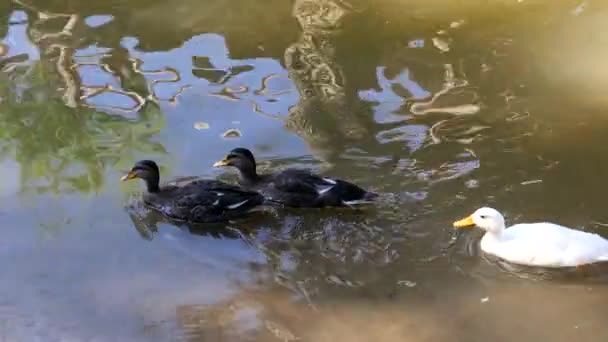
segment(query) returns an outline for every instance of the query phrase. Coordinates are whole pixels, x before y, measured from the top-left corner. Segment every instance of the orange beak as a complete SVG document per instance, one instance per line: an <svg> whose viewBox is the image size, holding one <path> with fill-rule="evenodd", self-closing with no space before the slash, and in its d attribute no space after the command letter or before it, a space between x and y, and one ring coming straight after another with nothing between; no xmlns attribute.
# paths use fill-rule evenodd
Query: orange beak
<svg viewBox="0 0 608 342"><path fill-rule="evenodd" d="M465 218L457 221L453 223L453 226L456 228L468 228L475 225L474 221L472 216L469 216Z"/></svg>
<svg viewBox="0 0 608 342"><path fill-rule="evenodd" d="M213 167L220 167L229 166L230 164L229 160L227 159L223 159L213 164Z"/></svg>
<svg viewBox="0 0 608 342"><path fill-rule="evenodd" d="M130 171L129 173L121 177L120 180L123 181L131 180L137 178L137 176L135 172L134 171Z"/></svg>

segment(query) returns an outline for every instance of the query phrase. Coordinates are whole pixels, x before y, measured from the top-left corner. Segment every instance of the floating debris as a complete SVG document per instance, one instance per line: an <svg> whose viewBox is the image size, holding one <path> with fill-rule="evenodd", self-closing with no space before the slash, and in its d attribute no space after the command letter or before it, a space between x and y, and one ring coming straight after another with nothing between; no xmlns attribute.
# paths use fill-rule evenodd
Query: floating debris
<svg viewBox="0 0 608 342"><path fill-rule="evenodd" d="M210 128L210 125L208 123L202 122L197 122L195 123L194 123L193 127L198 130L205 130Z"/></svg>
<svg viewBox="0 0 608 342"><path fill-rule="evenodd" d="M327 282L332 283L336 285L341 286L353 288L361 286L362 285L358 282L352 282L349 280L341 278L335 275L330 275L326 278Z"/></svg>
<svg viewBox="0 0 608 342"><path fill-rule="evenodd" d="M582 1L575 9L571 11L572 14L576 16L577 16L583 13L587 7L587 1Z"/></svg>
<svg viewBox="0 0 608 342"><path fill-rule="evenodd" d="M489 302L489 297L485 297L480 299L481 303L485 303Z"/></svg>
<svg viewBox="0 0 608 342"><path fill-rule="evenodd" d="M449 44L445 39L437 37L434 37L432 40L434 46L443 52L446 52L450 50L449 45Z"/></svg>
<svg viewBox="0 0 608 342"><path fill-rule="evenodd" d="M424 39L415 39L417 40L412 40L408 42L408 47L411 48L423 48L425 44Z"/></svg>
<svg viewBox="0 0 608 342"><path fill-rule="evenodd" d="M479 187L479 181L472 179L465 181L465 186L470 189L477 188Z"/></svg>
<svg viewBox="0 0 608 342"><path fill-rule="evenodd" d="M247 86L240 85L233 87L231 86L225 87L224 90L226 93L233 94L239 94L246 93L249 89Z"/></svg>
<svg viewBox="0 0 608 342"><path fill-rule="evenodd" d="M459 21L455 21L451 23L450 24L450 28L453 28L454 29L459 27L463 25L466 22L463 20L457 20Z"/></svg>
<svg viewBox="0 0 608 342"><path fill-rule="evenodd" d="M535 179L537 180L532 180L526 181L519 183L522 185L528 185L540 183L544 182L540 179Z"/></svg>
<svg viewBox="0 0 608 342"><path fill-rule="evenodd" d="M223 138L237 138L242 136L242 133L237 129L230 129L223 133Z"/></svg>
<svg viewBox="0 0 608 342"><path fill-rule="evenodd" d="M411 288L415 287L417 284L416 282L408 280L400 280L396 283L400 286L405 286Z"/></svg>

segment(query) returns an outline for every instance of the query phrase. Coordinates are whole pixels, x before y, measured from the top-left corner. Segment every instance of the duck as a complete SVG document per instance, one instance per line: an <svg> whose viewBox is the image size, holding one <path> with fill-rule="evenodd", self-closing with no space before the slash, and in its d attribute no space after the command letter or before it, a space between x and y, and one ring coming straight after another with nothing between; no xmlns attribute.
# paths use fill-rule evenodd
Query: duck
<svg viewBox="0 0 608 342"><path fill-rule="evenodd" d="M243 189L240 187L216 180L197 180L181 185L159 185L160 177L158 164L151 160L141 160L136 162L129 172L120 178L122 182L138 178L145 182L148 191L143 195L143 201L146 206L173 220L191 223L211 223L226 222L244 215L264 202L264 197L256 192Z"/></svg>
<svg viewBox="0 0 608 342"><path fill-rule="evenodd" d="M213 167L234 167L238 170L240 178L239 184L244 187L258 192L264 196L268 203L272 203L290 207L308 208L339 207L351 206L374 201L378 195L367 191L356 185L346 181L334 178L316 175L309 170L290 168L277 173L265 174L258 174L256 168L256 161L252 152L245 148L239 147L230 151L224 159L215 163Z"/></svg>
<svg viewBox="0 0 608 342"><path fill-rule="evenodd" d="M608 261L608 240L597 234L576 230L556 224L545 222L517 224L505 229L505 220L502 214L494 208L484 207L477 210L471 215L452 224L457 228L464 228L476 226L486 231L481 240L480 247L486 253L498 257L514 264L551 268L572 267L579 267L590 264Z"/></svg>

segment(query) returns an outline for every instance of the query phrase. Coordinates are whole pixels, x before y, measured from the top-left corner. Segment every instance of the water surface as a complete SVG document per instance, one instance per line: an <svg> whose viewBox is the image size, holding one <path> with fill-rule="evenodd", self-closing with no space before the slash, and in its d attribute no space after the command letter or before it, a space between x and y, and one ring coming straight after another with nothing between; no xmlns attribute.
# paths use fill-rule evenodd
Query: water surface
<svg viewBox="0 0 608 342"><path fill-rule="evenodd" d="M334 341L341 338L350 341L606 341L607 268L600 266L584 270L548 271L516 267L483 255L478 249L479 231L455 232L450 223L485 204L501 209L510 223L548 220L608 236L605 203L608 145L608 116L605 25L608 7L600 1L396 1L392 0L198 1L73 1L11 0L0 5L0 211L3 232L0 249L0 341ZM137 181L121 185L118 178L138 159L155 159L166 179L190 175L235 180L232 171L214 169L210 166L237 145L252 149L266 171L296 166L347 179L382 194L379 204L362 210L289 210L258 215L220 227L197 228L176 226L142 209L137 202L143 188ZM229 128L239 130L239 137L223 137Z"/></svg>

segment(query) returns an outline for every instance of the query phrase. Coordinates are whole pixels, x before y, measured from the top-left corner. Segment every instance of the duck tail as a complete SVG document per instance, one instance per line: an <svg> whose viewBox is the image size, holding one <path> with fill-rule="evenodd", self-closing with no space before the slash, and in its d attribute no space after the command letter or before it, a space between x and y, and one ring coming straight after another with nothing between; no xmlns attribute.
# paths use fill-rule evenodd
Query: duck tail
<svg viewBox="0 0 608 342"><path fill-rule="evenodd" d="M280 201L277 201L267 197L264 197L263 204L264 205L280 207L283 207L284 205L284 203Z"/></svg>
<svg viewBox="0 0 608 342"><path fill-rule="evenodd" d="M343 205L349 206L365 204L371 203L375 201L379 195L375 193L369 192L365 192L361 198L354 200L343 201Z"/></svg>
<svg viewBox="0 0 608 342"><path fill-rule="evenodd" d="M367 201L373 201L375 200L380 196L376 193L370 192L366 192L363 197L362 200Z"/></svg>

